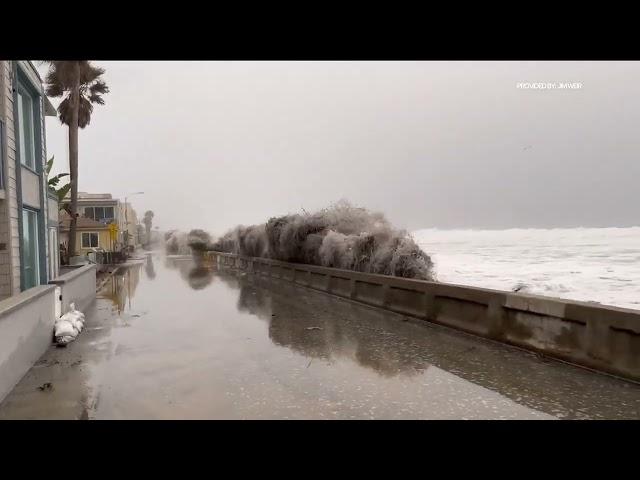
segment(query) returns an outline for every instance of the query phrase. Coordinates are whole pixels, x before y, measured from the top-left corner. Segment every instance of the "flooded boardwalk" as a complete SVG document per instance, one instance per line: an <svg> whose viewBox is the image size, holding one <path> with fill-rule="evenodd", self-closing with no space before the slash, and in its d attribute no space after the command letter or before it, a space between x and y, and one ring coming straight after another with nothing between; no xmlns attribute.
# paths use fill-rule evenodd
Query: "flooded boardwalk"
<svg viewBox="0 0 640 480"><path fill-rule="evenodd" d="M640 386L629 383L406 317L359 305L282 281L209 266L196 266L192 260L150 255L144 263L125 270L108 281L87 313L86 330L67 348L51 347L0 406L0 419L552 419L640 418ZM52 388L39 389L49 382Z"/></svg>

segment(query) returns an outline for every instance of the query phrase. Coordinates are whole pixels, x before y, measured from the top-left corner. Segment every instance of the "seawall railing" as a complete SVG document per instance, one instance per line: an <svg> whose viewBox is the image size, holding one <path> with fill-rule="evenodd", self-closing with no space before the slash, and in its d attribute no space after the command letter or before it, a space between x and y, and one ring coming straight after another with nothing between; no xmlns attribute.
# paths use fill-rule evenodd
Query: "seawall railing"
<svg viewBox="0 0 640 480"><path fill-rule="evenodd" d="M453 328L469 333L526 349L578 365L640 382L640 311L597 304L451 284L410 279L309 265L210 251L201 255L219 265L243 269L258 275L266 275L357 302Z"/></svg>

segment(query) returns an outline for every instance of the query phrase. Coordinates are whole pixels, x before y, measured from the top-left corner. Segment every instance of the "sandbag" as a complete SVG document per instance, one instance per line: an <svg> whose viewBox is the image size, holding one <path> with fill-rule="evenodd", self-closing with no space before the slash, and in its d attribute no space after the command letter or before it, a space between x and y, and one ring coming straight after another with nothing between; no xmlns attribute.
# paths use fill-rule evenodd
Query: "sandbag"
<svg viewBox="0 0 640 480"><path fill-rule="evenodd" d="M57 321L55 325L55 336L58 337L67 336L71 336L76 337L78 333L74 326L70 321L62 320Z"/></svg>
<svg viewBox="0 0 640 480"><path fill-rule="evenodd" d="M75 338L76 337L64 335L66 336L56 336L56 343L60 345L65 345L71 342L75 339Z"/></svg>

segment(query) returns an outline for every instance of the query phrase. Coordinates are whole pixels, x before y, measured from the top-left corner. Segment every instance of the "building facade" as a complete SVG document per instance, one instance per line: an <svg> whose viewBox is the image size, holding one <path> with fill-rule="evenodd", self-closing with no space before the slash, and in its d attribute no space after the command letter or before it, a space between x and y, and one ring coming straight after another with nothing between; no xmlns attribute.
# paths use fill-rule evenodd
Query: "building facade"
<svg viewBox="0 0 640 480"><path fill-rule="evenodd" d="M50 214L57 215L57 202L53 206L50 200L45 172L46 154L45 129L45 116L55 116L56 112L44 93L42 81L34 65L28 61L12 61L0 60L0 287L0 299L6 298L38 285L45 284L58 273L50 258L56 254L57 246L52 242L57 240L57 222L50 223ZM49 212L52 207L56 212Z"/></svg>
<svg viewBox="0 0 640 480"><path fill-rule="evenodd" d="M97 233L97 242L94 237L85 235L81 238L79 234L76 241L76 255L84 255L92 248L96 248L95 243L100 243L99 247L107 251L119 251L126 245L135 246L139 244L136 226L137 216L135 211L128 202L125 204L108 193L101 193L97 194L84 192L78 192L77 212L78 216L78 222L88 226L93 226ZM118 227L116 240L99 241L105 234L106 228L112 222ZM68 246L68 232L69 220L66 224L62 221L60 234L62 243ZM66 206L71 202L68 194L62 202ZM105 229L99 229L100 224Z"/></svg>
<svg viewBox="0 0 640 480"><path fill-rule="evenodd" d="M116 248L109 229L108 224L88 218L79 215L76 225L76 255L85 256L99 248L105 251L112 251ZM68 247L68 242L70 227L70 217L67 212L63 210L60 214L59 221L59 226L60 236L65 254Z"/></svg>

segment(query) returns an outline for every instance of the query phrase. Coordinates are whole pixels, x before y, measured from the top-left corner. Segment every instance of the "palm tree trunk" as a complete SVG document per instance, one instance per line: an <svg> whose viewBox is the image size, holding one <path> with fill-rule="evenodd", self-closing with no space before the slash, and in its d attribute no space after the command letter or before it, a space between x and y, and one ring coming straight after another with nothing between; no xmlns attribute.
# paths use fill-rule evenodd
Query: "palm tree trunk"
<svg viewBox="0 0 640 480"><path fill-rule="evenodd" d="M79 64L76 61L74 87L72 94L72 111L71 120L69 126L69 167L71 190L71 195L70 210L71 218L69 234L69 251L68 255L71 257L76 255L76 240L77 220L76 216L78 195L78 133L79 129L78 125L79 103L80 71Z"/></svg>

